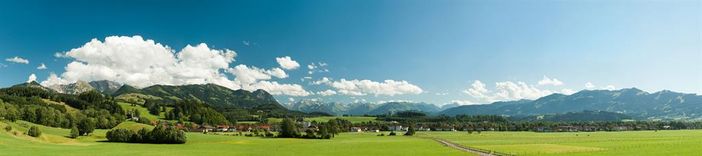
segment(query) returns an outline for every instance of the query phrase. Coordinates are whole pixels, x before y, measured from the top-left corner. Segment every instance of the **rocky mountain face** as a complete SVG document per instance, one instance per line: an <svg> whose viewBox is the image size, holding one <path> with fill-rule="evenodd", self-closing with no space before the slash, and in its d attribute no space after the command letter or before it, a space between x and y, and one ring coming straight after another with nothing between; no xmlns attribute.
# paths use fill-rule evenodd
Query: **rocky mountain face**
<svg viewBox="0 0 702 156"><path fill-rule="evenodd" d="M89 82L83 81L77 81L74 83L62 85L57 85L45 86L57 92L67 94L78 94L89 91L95 90L101 93L109 95L115 93L121 86L122 88L122 84L112 81L104 80L100 80L102 81L93 81Z"/></svg>
<svg viewBox="0 0 702 156"><path fill-rule="evenodd" d="M78 94L89 91L94 90L95 90L95 88L85 81L77 81L77 82L69 84L63 85L57 85L47 86L47 87L52 89L57 92L67 94Z"/></svg>
<svg viewBox="0 0 702 156"><path fill-rule="evenodd" d="M122 84L117 82L105 80L100 80L102 81L95 81L89 82L89 85L99 92L100 92L104 94L110 95L114 93L123 86L122 85Z"/></svg>

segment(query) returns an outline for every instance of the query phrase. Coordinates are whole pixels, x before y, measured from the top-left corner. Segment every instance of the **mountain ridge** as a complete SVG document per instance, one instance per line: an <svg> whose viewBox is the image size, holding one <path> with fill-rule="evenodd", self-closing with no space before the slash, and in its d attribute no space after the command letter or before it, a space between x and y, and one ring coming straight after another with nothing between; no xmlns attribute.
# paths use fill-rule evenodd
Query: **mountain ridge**
<svg viewBox="0 0 702 156"><path fill-rule="evenodd" d="M477 115L495 115L524 116L546 114L553 114L571 112L579 112L588 110L593 111L602 111L622 113L640 119L695 119L702 118L702 96L694 94L690 94L667 91L662 91L651 93L646 92L636 88L626 88L618 90L585 90L569 95L557 94L553 94L533 100L528 100L496 102L490 104L476 105L467 105L456 107L442 111L438 114L451 115L458 115L462 114Z"/></svg>

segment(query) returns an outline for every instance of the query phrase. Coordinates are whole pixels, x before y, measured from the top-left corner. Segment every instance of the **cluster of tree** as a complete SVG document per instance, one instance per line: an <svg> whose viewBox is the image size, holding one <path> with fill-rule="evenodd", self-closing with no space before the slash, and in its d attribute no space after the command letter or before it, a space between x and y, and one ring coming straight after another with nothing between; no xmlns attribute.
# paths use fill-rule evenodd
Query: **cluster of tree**
<svg viewBox="0 0 702 156"><path fill-rule="evenodd" d="M291 118L285 118L281 123L280 128L281 128L280 132L277 137L284 138L298 138L321 139L330 139L334 137L339 133L347 131L352 125L350 121L338 118L330 120L326 122L318 123L314 120L309 127L303 127L297 121L303 121L301 117L296 121ZM301 133L300 129L304 130L304 134Z"/></svg>
<svg viewBox="0 0 702 156"><path fill-rule="evenodd" d="M186 142L186 136L184 131L175 128L171 126L158 125L153 130L149 131L143 128L137 132L132 131L127 129L115 129L107 132L106 135L108 141L113 142L144 143L163 144L182 144Z"/></svg>
<svg viewBox="0 0 702 156"><path fill-rule="evenodd" d="M352 125L372 129L376 129L386 131L390 126L399 125L407 126L415 128L420 127L434 131L456 130L473 132L488 131L536 131L540 132L561 131L616 131L639 130L658 130L667 129L671 130L684 129L702 129L702 122L696 121L577 121L573 122L565 121L529 121L517 120L515 121L505 117L493 115L482 115L470 116L466 115L448 116L424 116L413 112L409 113L398 113L392 116L378 116L378 120L388 121L388 122L365 122ZM389 122L389 121L396 121L399 123Z"/></svg>
<svg viewBox="0 0 702 156"><path fill-rule="evenodd" d="M147 108L147 109L149 113L150 114L158 116L160 113L161 112L165 112L166 109L165 108L166 106L162 104L161 104L156 100L146 100L144 104L144 107Z"/></svg>
<svg viewBox="0 0 702 156"><path fill-rule="evenodd" d="M173 105L173 109L166 113L166 119L171 120L185 121L189 121L194 122L198 124L219 125L226 125L231 123L223 115L214 109L203 103L196 100L185 99L187 100L174 101Z"/></svg>
<svg viewBox="0 0 702 156"><path fill-rule="evenodd" d="M96 128L111 128L122 122L125 118L123 114L123 110L116 104L112 98L93 91L84 93L77 95L62 94L36 87L15 86L15 87L0 89L0 117L10 121L23 120L30 122L53 127L71 128L75 126L80 130L79 135L86 135L92 132ZM64 103L72 107L80 109L79 111L67 111L67 108L63 105L47 103L45 99L49 99L53 101Z"/></svg>

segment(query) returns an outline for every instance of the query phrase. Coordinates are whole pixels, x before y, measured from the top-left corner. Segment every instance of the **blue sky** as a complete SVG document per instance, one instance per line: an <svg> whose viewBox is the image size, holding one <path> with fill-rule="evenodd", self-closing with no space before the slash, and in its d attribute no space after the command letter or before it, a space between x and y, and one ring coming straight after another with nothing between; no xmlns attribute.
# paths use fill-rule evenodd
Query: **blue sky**
<svg viewBox="0 0 702 156"><path fill-rule="evenodd" d="M232 68L241 64L262 69L280 68L275 58L288 56L301 65L297 69L286 70L286 78L273 78L264 81L301 86L308 94L304 96L279 93L276 97L281 101L307 99L348 102L359 100L371 102L397 100L420 101L439 104L458 102L465 104L538 97L550 93L568 93L585 89L603 89L636 87L651 92L665 89L689 93L702 93L702 1L625 1L615 0L589 1L441 1L347 1L321 0L315 1L166 1L26 1L4 2L0 7L0 70L0 87L25 82L30 74L36 74L38 82L45 81L51 72L60 76L67 71L65 66L78 59L54 57L54 53L63 53L82 46L94 38L104 42L107 36L140 36L179 51L187 45L205 43L212 49L237 51L234 61L227 65ZM388 85L385 80L408 83L385 90L364 89L350 90L331 85L342 80L368 80L381 86ZM308 64L324 62L328 71L309 74ZM28 60L28 64L5 61L16 56ZM317 85L311 83L324 77L330 78L332 83ZM316 93L327 90L335 91L336 95L324 96ZM221 73L231 80L237 77L222 68ZM36 69L42 63L46 64L47 70ZM350 82L358 87L367 83ZM364 95L352 95L354 90ZM556 79L559 83L543 81Z"/></svg>

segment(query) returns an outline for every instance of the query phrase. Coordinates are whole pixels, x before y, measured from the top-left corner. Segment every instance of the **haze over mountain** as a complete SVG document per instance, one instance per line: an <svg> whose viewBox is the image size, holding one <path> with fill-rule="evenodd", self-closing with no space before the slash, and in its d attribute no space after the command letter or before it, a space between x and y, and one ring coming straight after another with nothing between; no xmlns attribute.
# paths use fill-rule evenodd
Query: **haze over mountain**
<svg viewBox="0 0 702 156"><path fill-rule="evenodd" d="M327 102L314 99L316 100L299 100L286 106L290 109L305 112L322 112L334 115L379 115L404 111L418 111L428 113L430 114L438 112L444 108L448 108L458 106L457 104L448 104L441 107L433 104L412 102L394 102L372 103L352 103L346 104L338 102Z"/></svg>
<svg viewBox="0 0 702 156"><path fill-rule="evenodd" d="M522 116L587 111L585 110L615 112L625 114L638 119L702 119L702 96L694 94L689 94L674 92L666 90L653 93L649 93L635 88L629 88L618 90L584 90L571 95L554 94L533 100L525 100L501 102L496 102L491 104L477 105L467 105L444 110L440 114L450 115L467 114L472 115L487 114L517 116Z"/></svg>

